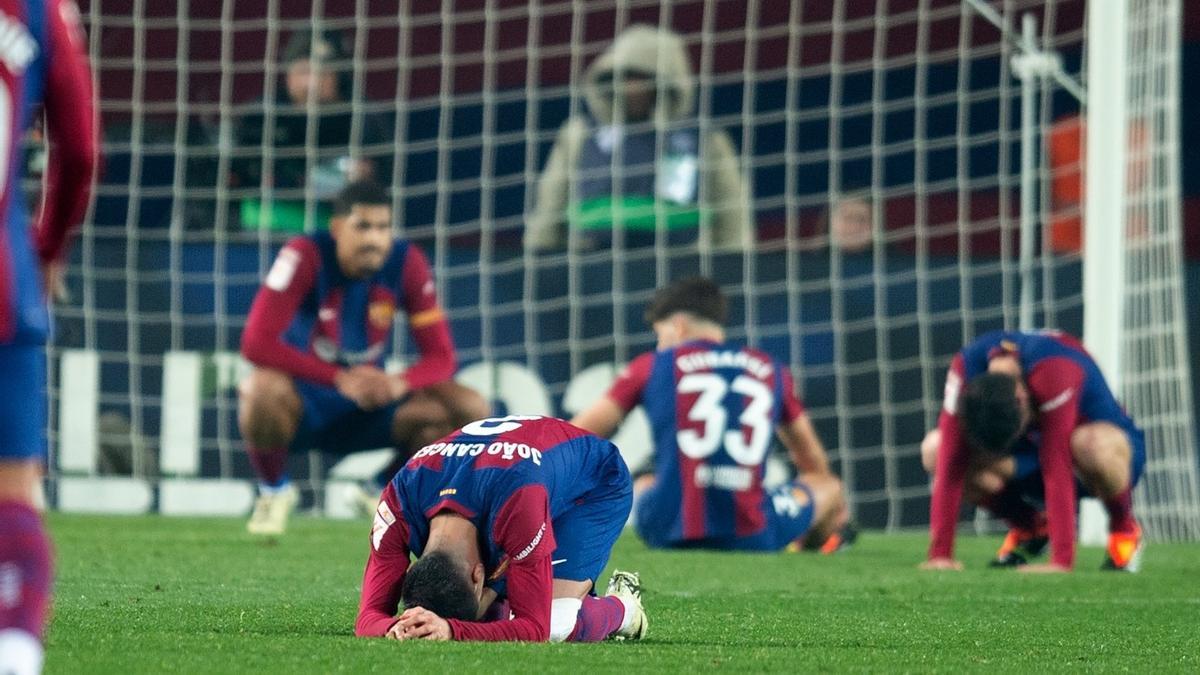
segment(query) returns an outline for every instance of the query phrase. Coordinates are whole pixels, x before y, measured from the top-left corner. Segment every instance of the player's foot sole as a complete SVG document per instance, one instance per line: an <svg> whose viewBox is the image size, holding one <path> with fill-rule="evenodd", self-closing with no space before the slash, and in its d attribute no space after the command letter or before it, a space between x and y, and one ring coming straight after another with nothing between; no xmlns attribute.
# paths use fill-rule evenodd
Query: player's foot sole
<svg viewBox="0 0 1200 675"><path fill-rule="evenodd" d="M648 629L648 620L641 599L640 577L638 573L619 570L614 570L606 590L606 595L617 596L631 615L621 628L610 636L610 639L618 641L643 639Z"/></svg>

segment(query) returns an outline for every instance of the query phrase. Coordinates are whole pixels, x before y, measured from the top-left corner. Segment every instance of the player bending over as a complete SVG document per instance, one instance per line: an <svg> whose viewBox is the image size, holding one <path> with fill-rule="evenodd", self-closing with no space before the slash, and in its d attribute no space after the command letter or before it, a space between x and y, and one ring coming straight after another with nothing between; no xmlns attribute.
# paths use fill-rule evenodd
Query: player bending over
<svg viewBox="0 0 1200 675"><path fill-rule="evenodd" d="M636 480L635 528L641 537L652 547L706 547L722 549L769 550L805 546L831 552L853 540L841 484L829 467L826 453L795 392L789 370L761 351L727 343L723 327L727 314L726 301L718 285L707 278L683 279L659 291L647 307L646 319L658 336L658 349L633 360L604 397L576 416L572 423L604 437L614 433L627 413L639 404L645 408L655 435L654 471ZM768 491L763 488L764 463L774 431L782 441L800 475L794 482Z"/></svg>
<svg viewBox="0 0 1200 675"><path fill-rule="evenodd" d="M329 232L295 238L282 248L255 298L242 339L242 354L257 367L239 386L239 426L260 483L260 496L246 528L254 534L281 534L299 497L286 472L287 453L315 448L342 453L392 446L400 450L399 465L411 449L432 441L460 425L488 414L488 404L475 392L452 381L456 360L448 322L437 302L429 264L418 246L395 236L390 197L385 189L367 181L349 184L336 198ZM381 367L393 344L393 326L396 309L402 307L421 358L399 375L386 374Z"/></svg>
<svg viewBox="0 0 1200 675"><path fill-rule="evenodd" d="M613 571L606 596L595 597L593 588L627 519L632 502L629 472L616 446L558 419L529 416L511 416L477 421L416 452L384 490L374 521L355 632L359 636L385 636L394 639L564 641L593 642L609 637L641 639L648 625L640 601L640 585L636 573Z"/></svg>
<svg viewBox="0 0 1200 675"><path fill-rule="evenodd" d="M24 675L40 672L43 655L42 638L51 588L52 558L50 543L35 504L35 490L40 480L46 451L46 375L45 343L50 329L46 298L57 290L71 230L85 216L97 163L98 135L89 67L84 55L86 40L73 2L55 0L0 0L0 91L5 122L0 128L3 165L11 170L0 181L4 191L0 198L4 216L0 226L0 673ZM32 237L23 193L20 155L24 130L32 126L38 106L43 106L49 153L40 218Z"/></svg>
<svg viewBox="0 0 1200 675"><path fill-rule="evenodd" d="M1023 565L1045 547L1047 537L1052 551L1049 564L1023 566L1026 571L1069 571L1074 564L1075 546L1077 478L1083 491L1102 500L1109 515L1110 534L1105 568L1133 572L1138 570L1143 542L1140 528L1133 515L1131 493L1143 471L1146 456L1143 433L1113 397L1096 363L1075 338L1057 331L986 333L955 356L947 376L944 405L937 428L922 443L923 461L934 471L930 548L924 569L962 569L953 558L953 544L961 497L966 493L969 500L1005 520L1012 528L993 565ZM1045 515L1036 507L1044 499Z"/></svg>

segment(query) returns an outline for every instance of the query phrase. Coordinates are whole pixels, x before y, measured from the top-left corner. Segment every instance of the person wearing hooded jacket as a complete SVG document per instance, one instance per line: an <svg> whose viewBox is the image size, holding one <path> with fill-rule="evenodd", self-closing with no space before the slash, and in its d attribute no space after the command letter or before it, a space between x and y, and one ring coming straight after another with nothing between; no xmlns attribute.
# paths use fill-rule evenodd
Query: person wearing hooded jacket
<svg viewBox="0 0 1200 675"><path fill-rule="evenodd" d="M693 111L696 96L694 76L682 38L669 30L636 24L620 34L608 50L588 67L583 88L588 111L570 117L559 131L537 187L535 208L526 221L525 247L535 250L598 250L612 245L613 230L621 230L625 247L653 246L663 235L668 246L698 246L700 250L739 250L752 247L753 239L748 192L729 133L700 124Z"/></svg>

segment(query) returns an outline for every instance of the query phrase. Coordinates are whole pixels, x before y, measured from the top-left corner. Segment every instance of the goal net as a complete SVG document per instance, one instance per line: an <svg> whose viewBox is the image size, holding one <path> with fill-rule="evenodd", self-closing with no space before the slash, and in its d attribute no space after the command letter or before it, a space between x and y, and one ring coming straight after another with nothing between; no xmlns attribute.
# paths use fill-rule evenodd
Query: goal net
<svg viewBox="0 0 1200 675"><path fill-rule="evenodd" d="M982 332L1021 323L1082 332L1082 106L1054 77L1035 78L1029 191L1022 192L1021 86L1014 69L1024 13L1036 20L1035 47L1060 57L1062 78L1082 82L1086 4L1080 0L801 2L665 0L407 2L119 3L81 2L101 95L106 166L95 208L74 256L54 350L51 500L61 508L186 513L243 513L251 504L251 476L236 425L239 338L254 291L286 237L325 227L330 193L349 175L368 170L392 188L401 231L429 253L463 366L460 378L486 390L503 412L570 415L600 394L620 365L655 344L640 314L656 285L699 272L717 277L732 298L731 338L757 346L792 366L810 414L848 487L856 517L868 527L919 527L927 521L929 489L917 446L936 418L945 370L954 351ZM1132 79L1147 158L1135 201L1145 237L1130 245L1130 350L1144 360L1126 380L1135 412L1154 432L1144 495L1158 536L1196 536L1167 522L1196 522L1195 473L1179 284L1177 24L1147 28L1138 52L1150 68ZM341 514L332 485L370 473L370 458L344 462L314 453L292 460L308 505ZM651 101L671 119L637 123L635 94L615 93L628 77L650 82ZM634 417L618 441L634 464L645 459L650 441L644 419ZM311 70L334 73L330 91L295 86L296 57ZM396 330L398 354L412 354L402 318ZM628 125L619 140L610 121L617 104ZM1022 208L1033 245L1021 256ZM649 177L636 152L659 158ZM1142 2L1149 12L1179 4ZM615 63L605 78L596 63Z"/></svg>

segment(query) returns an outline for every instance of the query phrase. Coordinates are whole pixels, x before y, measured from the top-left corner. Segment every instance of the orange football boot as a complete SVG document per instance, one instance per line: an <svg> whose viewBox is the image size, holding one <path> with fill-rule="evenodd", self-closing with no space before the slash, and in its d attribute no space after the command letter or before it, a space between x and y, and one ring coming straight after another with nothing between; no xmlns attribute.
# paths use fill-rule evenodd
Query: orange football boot
<svg viewBox="0 0 1200 675"><path fill-rule="evenodd" d="M1108 539L1107 556L1101 569L1134 573L1140 569L1141 559L1144 548L1144 541L1141 528L1136 524L1133 532L1111 532Z"/></svg>

